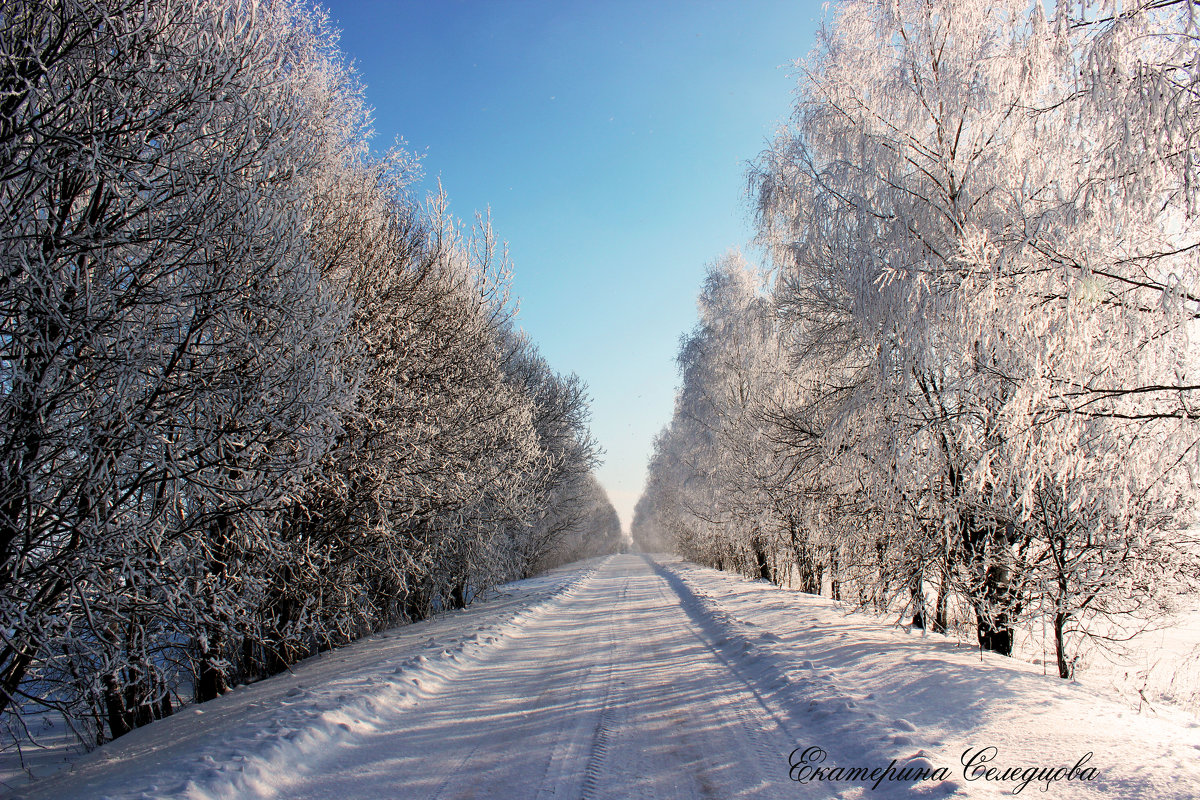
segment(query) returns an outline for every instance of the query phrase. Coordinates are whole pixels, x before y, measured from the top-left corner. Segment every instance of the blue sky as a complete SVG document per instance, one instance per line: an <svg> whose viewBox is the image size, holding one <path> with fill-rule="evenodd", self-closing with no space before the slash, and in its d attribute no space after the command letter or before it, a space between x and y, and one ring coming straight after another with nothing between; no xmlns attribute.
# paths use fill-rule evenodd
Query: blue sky
<svg viewBox="0 0 1200 800"><path fill-rule="evenodd" d="M509 244L522 325L557 371L579 374L590 385L594 434L607 454L599 475L627 528L643 483L654 436L672 416L676 378L674 355L679 337L695 323L695 299L707 263L733 247L745 249L753 233L745 193L746 167L789 113L794 76L791 64L811 49L822 6L814 2L657 2L423 1L381 2L338 0L326 4L348 59L355 64L375 112L376 145L384 149L400 136L423 158L427 184L441 178L455 215L470 220L477 210L490 209L496 233Z"/></svg>

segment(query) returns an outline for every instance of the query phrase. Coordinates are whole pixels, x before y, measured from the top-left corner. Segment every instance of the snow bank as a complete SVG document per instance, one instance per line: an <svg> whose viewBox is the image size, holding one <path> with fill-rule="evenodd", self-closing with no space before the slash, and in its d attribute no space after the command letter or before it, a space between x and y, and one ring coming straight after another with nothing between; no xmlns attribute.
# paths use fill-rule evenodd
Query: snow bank
<svg viewBox="0 0 1200 800"><path fill-rule="evenodd" d="M1097 769L1095 781L1054 781L1045 795L1040 782L1032 781L1023 791L1058 798L1110 797L1187 799L1200 797L1200 722L1185 711L1165 705L1132 709L1111 692L1042 675L1042 668L971 648L945 636L898 628L825 598L790 591L671 559L658 566L712 641L801 734L796 747L819 746L827 752L825 764L887 766L894 758L900 765L919 759L950 768L951 778L940 784L925 783L912 791L932 793L958 792L971 796L1008 796L1020 781L965 780L962 757L995 747L990 767L1072 767L1090 753L1085 766ZM884 784L870 796L884 797Z"/></svg>
<svg viewBox="0 0 1200 800"><path fill-rule="evenodd" d="M135 731L67 765L59 774L33 782L12 780L16 792L5 796L12 800L134 800L159 800L165 796L193 800L234 800L286 796L288 786L312 763L354 738L378 729L390 712L438 693L468 665L480 661L495 644L514 634L588 578L598 560L499 587L488 602L365 638L344 648L304 660L290 672L230 692L212 702L188 706L171 717Z"/></svg>

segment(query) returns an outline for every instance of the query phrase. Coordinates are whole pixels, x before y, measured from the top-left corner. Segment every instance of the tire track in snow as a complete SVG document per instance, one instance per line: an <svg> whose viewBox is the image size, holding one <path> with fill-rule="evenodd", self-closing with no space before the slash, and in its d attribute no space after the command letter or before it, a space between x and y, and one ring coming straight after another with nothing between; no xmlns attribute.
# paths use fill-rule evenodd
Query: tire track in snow
<svg viewBox="0 0 1200 800"><path fill-rule="evenodd" d="M685 622L688 633L723 671L725 680L732 682L722 698L726 701L719 710L723 716L734 721L732 727L743 732L749 743L755 769L746 771L762 775L786 775L785 756L794 737L787 717L766 701L758 687L744 675L736 660L729 657L709 634L710 620L706 618L707 610L694 604L695 597L687 591L681 591L672 575L651 557L643 555L643 559L661 582L662 604L676 606L685 612ZM701 771L699 788L703 797L726 797ZM813 797L815 791L821 796L835 796L823 793L824 786L806 788L805 797Z"/></svg>
<svg viewBox="0 0 1200 800"><path fill-rule="evenodd" d="M537 800L546 800L563 797L562 787L572 783L574 766L583 758L583 744L587 739L588 731L594 728L590 714L580 711L574 724L568 716L564 721L553 738L554 744L547 753L538 784ZM572 697L577 707L592 692L590 687L596 682L597 664L590 664L584 673L573 685ZM545 707L544 696L539 696L534 702L535 707Z"/></svg>
<svg viewBox="0 0 1200 800"><path fill-rule="evenodd" d="M795 746L819 745L829 753L827 764L886 766L894 758L898 769L928 764L929 753L922 748L906 756L895 752L896 747L911 746L914 727L902 718L892 721L896 736L879 738L878 729L888 725L882 716L860 706L854 699L840 690L832 677L821 674L811 662L804 662L805 675L795 681L785 659L776 658L769 646L779 638L770 632L759 634L746 630L755 624L729 615L701 592L692 589L685 577L669 566L647 558L654 570L668 582L680 597L680 604L696 624L702 638L711 640L710 648L748 687L759 704L787 730ZM890 800L911 800L954 795L962 791L962 785L954 778L936 783L884 782L874 789L866 787L872 796ZM805 796L821 789L832 790L823 785L806 784ZM852 793L860 787L843 784ZM807 693L798 699L797 691Z"/></svg>
<svg viewBox="0 0 1200 800"><path fill-rule="evenodd" d="M612 701L615 663L616 664L617 639L614 626L614 618L611 614L607 623L608 649L610 656L607 660L604 682L603 696L597 721L594 727L581 795L582 800L594 800L599 787L608 751L612 712ZM626 600L629 583L627 578L617 598L618 607Z"/></svg>
<svg viewBox="0 0 1200 800"><path fill-rule="evenodd" d="M595 573L603 563L587 571L552 595L546 601L530 607L528 613L512 624L498 643L496 650L487 661L469 665L473 670L486 670L491 662L516 646L522 640L531 635L531 629L561 610L564 605L586 590ZM480 758L488 743L482 740L452 766L445 770L437 789L431 796L431 800L439 800L445 797L474 797L464 783L471 783L471 776L480 770L471 762ZM551 685L540 691L532 701L534 708L552 705L564 696L578 695L588 683L595 670L593 666L565 685ZM539 793L538 797L554 797L553 787L565 776L553 774L554 754L548 754L542 767L540 785L552 787L549 796ZM581 737L571 734L566 730L569 726L564 722L560 733L568 734L555 737L568 748ZM457 683L467 683L472 676L468 670L458 677ZM431 695L430 700L437 699Z"/></svg>

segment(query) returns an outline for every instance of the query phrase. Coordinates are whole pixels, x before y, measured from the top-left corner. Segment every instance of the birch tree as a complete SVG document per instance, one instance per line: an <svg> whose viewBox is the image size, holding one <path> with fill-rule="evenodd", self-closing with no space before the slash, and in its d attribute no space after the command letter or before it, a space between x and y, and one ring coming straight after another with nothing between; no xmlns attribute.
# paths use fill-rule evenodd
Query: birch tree
<svg viewBox="0 0 1200 800"><path fill-rule="evenodd" d="M1075 530L1081 551L1118 553L1087 590L1053 589L1062 616L1121 592L1150 562L1177 566L1180 553L1168 533L1186 525L1194 491L1185 467L1195 455L1189 374L1195 362L1187 333L1195 231L1191 213L1192 62L1181 54L1195 38L1185 3L1115 10L1105 5L1061 5L1050 22L1041 6L949 3L842 5L803 70L793 124L763 157L754 178L763 235L780 268L779 303L793 323L795 353L812 353L812 342L829 337L846 341L864 368L840 401L887 421L886 447L862 451L883 509L910 529L913 601L919 608L929 556L958 563L942 575L973 600L982 647L1010 653L1014 624L1047 593L1048 579L1037 577L1048 562L1065 565L1064 530L1049 534L1056 524ZM1093 502L1106 510L1064 517L1051 508L1082 509ZM1147 100L1170 110L1167 118L1143 112ZM1099 540L1124 543L1096 548L1085 543Z"/></svg>
<svg viewBox="0 0 1200 800"><path fill-rule="evenodd" d="M1106 637L1134 617L1150 617L1195 580L1196 550L1186 537L1196 497L1195 351L1197 243L1195 215L1196 25L1189 3L1061 3L1049 19L1041 3L920 2L839 4L822 31L815 52L800 63L794 116L751 170L750 182L763 246L772 269L770 347L750 346L752 326L734 323L712 277L701 293L701 323L681 346L681 386L674 419L659 439L634 530L667 531L685 556L767 577L784 561L830 571L829 590L883 610L901 609L914 626L946 630L952 598L967 600L981 647L1009 655L1019 626L1049 618L1061 676L1069 678L1084 636Z"/></svg>

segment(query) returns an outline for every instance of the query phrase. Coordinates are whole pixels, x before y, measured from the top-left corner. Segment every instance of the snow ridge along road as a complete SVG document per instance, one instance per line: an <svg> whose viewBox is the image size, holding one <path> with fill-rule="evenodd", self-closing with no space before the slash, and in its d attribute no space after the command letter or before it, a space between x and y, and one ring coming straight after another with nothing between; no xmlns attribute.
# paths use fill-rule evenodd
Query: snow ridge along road
<svg viewBox="0 0 1200 800"><path fill-rule="evenodd" d="M996 747L998 766L1069 766L1091 751L1096 780L1029 784L1024 791L1044 797L1200 797L1200 726L1184 714L1149 719L1108 700L997 657L980 663L978 654L941 637L907 635L829 602L660 557L612 556L502 587L496 599L416 625L403 627L300 664L293 672L234 692L137 731L91 755L68 770L19 790L27 799L276 798L359 800L390 798L717 798L1002 796L1017 784L965 778L959 758L965 748ZM813 745L826 752L825 767L946 767L945 780L830 781L801 784L789 780L789 753Z"/></svg>

